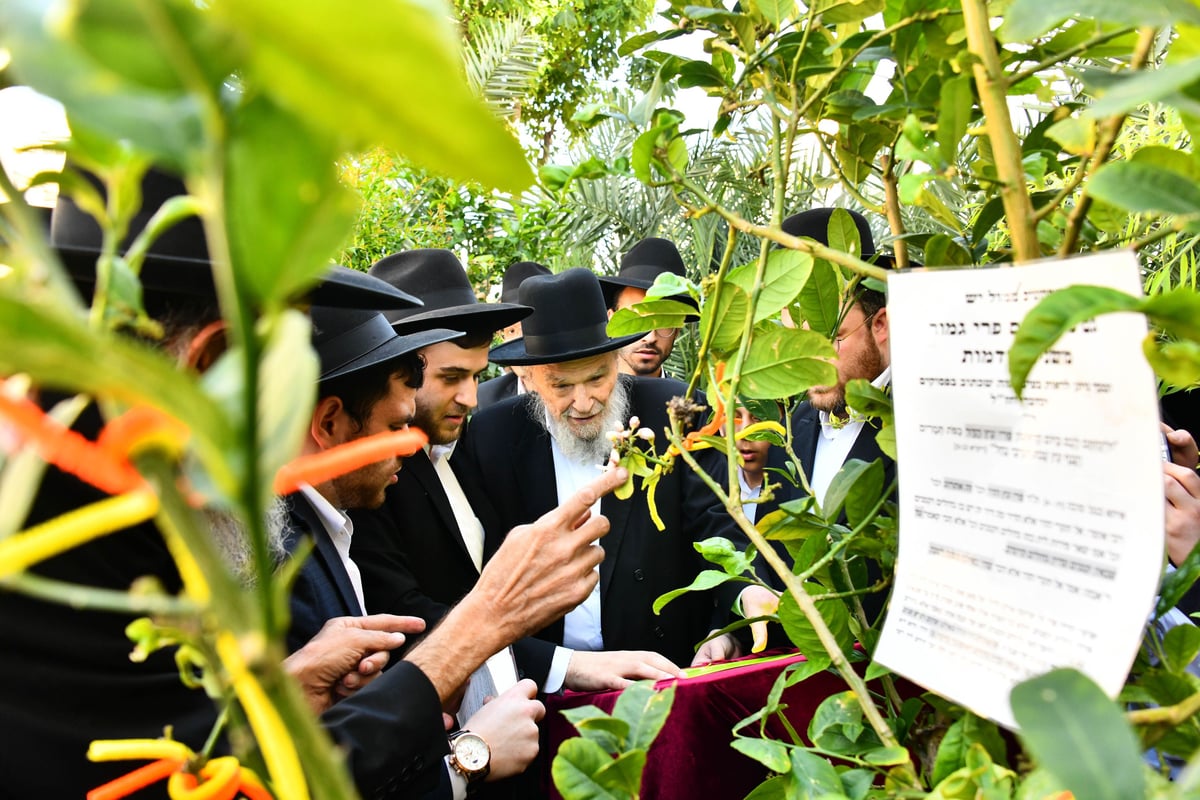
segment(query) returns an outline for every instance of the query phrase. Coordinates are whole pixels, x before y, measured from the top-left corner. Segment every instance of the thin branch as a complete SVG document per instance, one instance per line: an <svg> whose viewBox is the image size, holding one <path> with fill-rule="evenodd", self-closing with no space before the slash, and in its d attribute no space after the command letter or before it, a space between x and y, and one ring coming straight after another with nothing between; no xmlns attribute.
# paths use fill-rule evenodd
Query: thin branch
<svg viewBox="0 0 1200 800"><path fill-rule="evenodd" d="M1029 67L1006 78L1007 86L1012 87L1046 69L1064 61L1088 49L1120 37L1131 32L1136 29L1131 26L1110 32L1097 35L1081 43L1040 61Z"/></svg>

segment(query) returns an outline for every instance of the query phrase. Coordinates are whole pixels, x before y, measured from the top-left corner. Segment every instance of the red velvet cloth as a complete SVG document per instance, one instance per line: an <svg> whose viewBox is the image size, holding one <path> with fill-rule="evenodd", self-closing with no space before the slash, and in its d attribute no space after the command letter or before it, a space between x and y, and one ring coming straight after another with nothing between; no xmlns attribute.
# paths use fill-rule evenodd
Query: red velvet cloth
<svg viewBox="0 0 1200 800"><path fill-rule="evenodd" d="M658 682L657 689L676 684L674 704L660 733L648 752L641 797L645 800L689 800L707 798L735 800L742 798L767 777L766 768L730 747L732 726L764 706L768 693L782 669L805 658L797 653L780 659L684 679ZM846 684L835 673L821 672L786 690L783 695L788 720L802 735L819 704L829 696L847 690ZM546 732L549 745L545 752L552 757L564 740L579 734L561 714L562 710L591 704L610 714L620 692L568 693L547 698ZM772 737L787 740L781 724L775 719L767 728ZM547 773L546 780L552 798L561 799ZM743 733L754 734L758 725L751 725ZM543 761L548 774L551 757Z"/></svg>

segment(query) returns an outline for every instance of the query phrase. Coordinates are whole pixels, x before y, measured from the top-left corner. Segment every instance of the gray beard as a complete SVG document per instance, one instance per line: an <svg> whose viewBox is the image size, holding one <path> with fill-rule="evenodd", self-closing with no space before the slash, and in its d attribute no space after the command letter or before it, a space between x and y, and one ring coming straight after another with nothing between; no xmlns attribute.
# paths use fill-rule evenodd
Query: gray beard
<svg viewBox="0 0 1200 800"><path fill-rule="evenodd" d="M246 586L252 586L257 582L253 555L244 523L235 515L225 510L207 509L203 512L214 543L231 571ZM287 554L284 541L288 516L286 503L280 498L275 498L266 509L265 523L268 551L275 567L283 562Z"/></svg>
<svg viewBox="0 0 1200 800"><path fill-rule="evenodd" d="M612 449L612 443L607 436L607 432L623 430L628 423L630 397L626 384L619 378L604 407L597 435L591 438L581 438L571 424L560 417L552 417L541 398L535 391L531 393L534 419L552 436L565 456L572 461L583 464L605 464Z"/></svg>

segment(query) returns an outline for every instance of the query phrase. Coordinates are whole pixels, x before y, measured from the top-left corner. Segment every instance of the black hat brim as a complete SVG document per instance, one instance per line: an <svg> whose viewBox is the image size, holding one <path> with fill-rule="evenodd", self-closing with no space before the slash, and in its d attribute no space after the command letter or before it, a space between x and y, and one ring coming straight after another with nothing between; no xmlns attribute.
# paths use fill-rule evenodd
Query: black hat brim
<svg viewBox="0 0 1200 800"><path fill-rule="evenodd" d="M398 336L348 362L341 364L327 373L322 373L318 379L322 382L343 377L381 365L409 354L428 346L458 338L463 335L461 331L438 328Z"/></svg>
<svg viewBox="0 0 1200 800"><path fill-rule="evenodd" d="M370 310L412 308L424 305L418 298L357 270L335 266L321 276L320 282L307 293L306 298L311 304L338 308ZM176 298L194 303L209 302L216 306L217 293L209 260L159 256L151 252L146 255L139 276L139 281L145 294ZM54 248L71 276L80 288L95 286L95 268L99 254L95 249L60 246Z"/></svg>
<svg viewBox="0 0 1200 800"><path fill-rule="evenodd" d="M524 337L517 338L493 347L489 353L489 360L502 366L529 366L569 362L614 351L643 338L647 333L642 332L610 339L606 342L585 348L531 356L526 351Z"/></svg>
<svg viewBox="0 0 1200 800"><path fill-rule="evenodd" d="M384 313L395 330L399 333L427 328L432 324L455 327L460 326L472 331L479 330L499 331L528 317L533 311L532 307L515 304L499 303L474 303L433 309L412 314Z"/></svg>

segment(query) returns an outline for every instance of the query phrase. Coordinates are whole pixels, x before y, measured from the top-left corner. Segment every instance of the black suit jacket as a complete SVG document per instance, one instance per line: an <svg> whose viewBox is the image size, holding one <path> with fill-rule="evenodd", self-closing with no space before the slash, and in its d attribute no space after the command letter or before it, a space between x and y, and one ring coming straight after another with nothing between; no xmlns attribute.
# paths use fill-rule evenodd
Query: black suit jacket
<svg viewBox="0 0 1200 800"><path fill-rule="evenodd" d="M350 511L355 528L351 552L362 573L364 594L369 612L407 614L423 617L431 626L475 585L479 574L467 550L449 500L429 456L423 450L405 459L396 483L388 488L381 508ZM484 562L496 551L505 533L483 487L482 480L469 462L455 453L448 458L452 469L484 530Z"/></svg>
<svg viewBox="0 0 1200 800"><path fill-rule="evenodd" d="M711 513L718 506L715 496L687 466L681 463L659 481L655 503L666 528L660 532L654 527L640 483L631 498L623 501L610 494L602 500L601 511L610 520L610 533L600 541L606 555L600 569L602 630L606 650L636 649L657 651L681 665L690 663L696 644L705 637L715 621L713 593L690 593L670 603L659 617L653 614L652 603L662 593L688 585L705 564L692 544L710 536L730 536L734 525L728 515ZM551 441L541 424L534 418L535 408L529 395L522 395L476 413L460 447L477 465L505 528L531 522L558 505ZM631 392L630 414L640 417L642 425L660 432L667 426L666 406L672 397L685 394L686 386L674 380L621 377ZM556 644L562 643L563 627L561 619L538 636Z"/></svg>
<svg viewBox="0 0 1200 800"><path fill-rule="evenodd" d="M793 448L806 475L811 478L814 466L817 446L821 434L819 412L806 401L797 406L792 418ZM845 460L858 459L869 463L881 458L884 471L884 487L890 486L896 475L896 463L881 451L876 440L879 429L877 420L868 420L860 431ZM760 505L757 516L758 521L779 507L780 503L806 496L802 486L794 486L776 473L767 472L767 480L783 485L775 490L773 499ZM862 597L862 601L869 618L875 619L881 611L884 597L882 592ZM756 563L757 573L777 589L783 591L783 583L760 556ZM767 463L768 468L786 469L786 455L781 448L771 447ZM868 571L871 581L876 580L880 574L876 563L868 561ZM775 549L790 564L790 557L781 543L774 542ZM839 521L845 523L844 513Z"/></svg>
<svg viewBox="0 0 1200 800"><path fill-rule="evenodd" d="M217 719L217 710L204 692L182 685L172 649L161 650L139 664L128 659L133 646L123 631L134 615L78 609L0 589L0 775L0 797L21 800L30 797L74 798L130 770L129 762L90 763L85 757L89 741L104 738L154 738L162 735L164 725L173 725L173 736L199 751ZM352 774L364 798L411 797L435 787L444 774L442 758L447 749L437 692L423 673L405 662L324 714L322 724L346 752ZM151 524L142 524L107 535L40 564L33 570L42 576L106 589L125 590L140 577L153 576L172 594L181 590L179 574L158 530ZM104 498L101 492L49 466L27 521L29 526ZM90 408L75 427L92 439L100 427L99 416ZM154 798L155 789L137 795Z"/></svg>
<svg viewBox="0 0 1200 800"><path fill-rule="evenodd" d="M440 479L424 450L405 460L396 483L388 488L381 508L350 511L355 527L351 553L362 574L365 601L370 612L422 616L430 630L446 614L450 607L471 591L479 577ZM474 462L456 452L449 457L449 463L484 530L484 563L495 553L508 529L502 525ZM527 637L513 644L519 676L533 679L539 686L544 684L553 654L553 644Z"/></svg>
<svg viewBox="0 0 1200 800"><path fill-rule="evenodd" d="M442 758L449 750L442 723L440 701L429 679L410 662L399 661L362 691L335 704L322 718L336 741L347 750L350 770L363 797L410 797L435 788L438 796L450 797ZM315 509L302 494L290 495L288 545L293 551L301 541L312 540L313 546L296 579L290 597L291 623L288 635L289 649L294 651L314 637L327 620L341 616L362 616L362 611L347 572Z"/></svg>
<svg viewBox="0 0 1200 800"><path fill-rule="evenodd" d="M477 390L477 411L497 403L505 399L516 396L517 392L517 375L512 372L507 372L497 377L480 383Z"/></svg>

